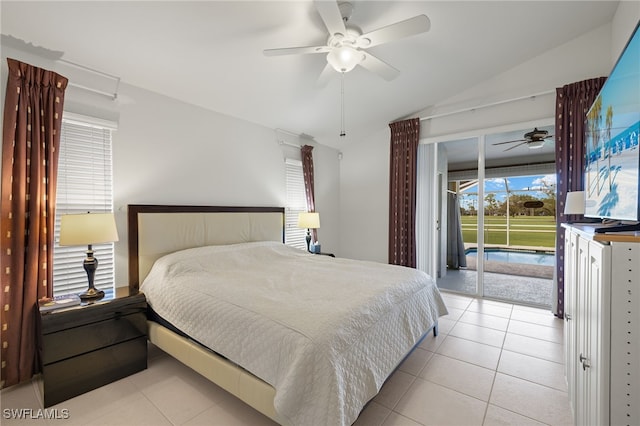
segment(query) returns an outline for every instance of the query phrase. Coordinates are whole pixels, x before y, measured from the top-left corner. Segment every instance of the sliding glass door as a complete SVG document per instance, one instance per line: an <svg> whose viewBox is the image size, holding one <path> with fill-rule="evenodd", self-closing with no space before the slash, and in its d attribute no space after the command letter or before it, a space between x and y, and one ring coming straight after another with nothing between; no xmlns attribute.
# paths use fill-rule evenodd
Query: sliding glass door
<svg viewBox="0 0 640 426"><path fill-rule="evenodd" d="M446 257L445 267L438 269L437 285L444 290L518 303L540 306L551 306L555 255L555 154L552 141L545 144L552 146L530 148L520 139L527 129L523 129L437 143L437 154L440 160L446 162L446 186L442 209L442 226L446 231L446 238L440 240L440 256ZM547 126L546 130L552 135L554 126Z"/></svg>

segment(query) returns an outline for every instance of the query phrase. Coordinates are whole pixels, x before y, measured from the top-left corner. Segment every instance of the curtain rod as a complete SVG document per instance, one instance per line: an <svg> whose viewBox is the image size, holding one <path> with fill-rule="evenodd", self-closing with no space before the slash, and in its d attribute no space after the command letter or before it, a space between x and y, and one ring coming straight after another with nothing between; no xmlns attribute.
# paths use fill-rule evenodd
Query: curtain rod
<svg viewBox="0 0 640 426"><path fill-rule="evenodd" d="M86 66L69 61L64 59L57 59L57 61L79 69L80 69L112 79L115 81L115 88L114 93L106 92L98 89L94 89L90 87L71 82L71 80L68 84L70 86L89 91L109 97L113 100L117 100L119 85L121 80L120 77L97 70Z"/></svg>
<svg viewBox="0 0 640 426"><path fill-rule="evenodd" d="M533 99L537 97L550 94L555 93L555 89L553 89L529 95L498 101L481 105L443 113L430 115L431 116L420 117L420 121L443 117L460 113L474 111L480 109L512 102L528 99Z"/></svg>
<svg viewBox="0 0 640 426"><path fill-rule="evenodd" d="M69 81L68 86L70 86L75 87L84 90L96 93L102 95L103 95L113 100L116 100L118 96L117 93L111 93L92 88L75 83Z"/></svg>
<svg viewBox="0 0 640 426"><path fill-rule="evenodd" d="M278 140L278 143L281 145L285 145L297 148L301 148L301 145L296 144L284 141L285 140Z"/></svg>

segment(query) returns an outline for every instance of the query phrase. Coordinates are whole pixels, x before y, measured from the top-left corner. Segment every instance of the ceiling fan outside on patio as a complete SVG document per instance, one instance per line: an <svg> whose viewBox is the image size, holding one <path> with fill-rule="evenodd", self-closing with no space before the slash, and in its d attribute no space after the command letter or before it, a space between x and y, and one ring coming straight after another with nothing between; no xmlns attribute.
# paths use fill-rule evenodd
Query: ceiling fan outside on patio
<svg viewBox="0 0 640 426"><path fill-rule="evenodd" d="M400 71L365 50L365 49L414 35L426 32L430 29L430 19L425 15L420 15L363 34L358 27L349 22L353 9L353 3L321 0L315 0L314 4L324 23L329 33L327 45L268 49L263 50L264 56L272 56L298 54L314 54L321 53L326 54L327 64L319 77L319 84L324 86L334 70L343 73L351 71L355 66L359 65L389 81L398 76Z"/></svg>
<svg viewBox="0 0 640 426"><path fill-rule="evenodd" d="M535 127L534 130L530 132L524 133L524 139L521 139L509 141L495 143L492 145L499 145L520 142L519 144L510 147L504 150L505 152L520 146L525 145L530 149L538 149L543 147L546 140L551 138L554 136L548 134L548 131L544 130L539 130Z"/></svg>

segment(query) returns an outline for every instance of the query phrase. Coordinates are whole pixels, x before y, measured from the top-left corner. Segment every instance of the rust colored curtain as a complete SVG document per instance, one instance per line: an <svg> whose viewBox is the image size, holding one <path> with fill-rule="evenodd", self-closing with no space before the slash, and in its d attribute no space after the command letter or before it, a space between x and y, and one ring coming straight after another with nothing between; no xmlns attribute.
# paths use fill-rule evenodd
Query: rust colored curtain
<svg viewBox="0 0 640 426"><path fill-rule="evenodd" d="M420 121L416 118L389 124L391 130L390 153L390 195L389 218L389 263L416 268L416 195L417 173L417 154L419 141Z"/></svg>
<svg viewBox="0 0 640 426"><path fill-rule="evenodd" d="M36 303L39 298L52 295L52 268L58 152L64 95L68 80L56 73L35 67L12 59L8 59L8 77L3 121L2 164L1 243L2 279L2 328L1 365L2 387L10 386L31 378L38 370L36 342Z"/></svg>
<svg viewBox="0 0 640 426"><path fill-rule="evenodd" d="M564 204L567 192L584 190L584 177L586 148L585 143L585 126L586 114L596 98L606 79L605 77L596 78L574 83L556 89L556 114L555 127L556 169L557 181L556 198L557 202L556 217L557 228L556 253L557 302L555 308L555 315L560 318L564 318L564 229L560 225L569 221L583 220L582 216L574 215L564 215Z"/></svg>
<svg viewBox="0 0 640 426"><path fill-rule="evenodd" d="M305 145L301 147L301 151L304 185L305 189L307 209L308 212L315 212L314 183L314 169L312 151L314 146ZM312 229L311 232L313 243L318 241L316 229Z"/></svg>

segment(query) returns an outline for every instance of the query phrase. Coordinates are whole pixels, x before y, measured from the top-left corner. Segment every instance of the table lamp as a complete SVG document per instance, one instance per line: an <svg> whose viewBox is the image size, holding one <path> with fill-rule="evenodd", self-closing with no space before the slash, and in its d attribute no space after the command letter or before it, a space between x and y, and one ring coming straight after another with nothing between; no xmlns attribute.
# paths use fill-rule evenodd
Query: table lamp
<svg viewBox="0 0 640 426"><path fill-rule="evenodd" d="M84 260L83 265L88 277L88 289L83 293L79 295L82 300L87 300L100 298L104 296L104 291L96 289L94 285L94 279L98 264L98 260L93 255L92 245L95 244L118 241L118 236L113 213L88 213L84 214L70 214L61 216L61 224L59 245L63 246L88 245L87 256Z"/></svg>
<svg viewBox="0 0 640 426"><path fill-rule="evenodd" d="M310 229L316 229L320 227L319 213L315 212L303 212L299 213L298 220L298 228L307 228L306 241L307 247L307 251L310 251L310 242L311 240Z"/></svg>
<svg viewBox="0 0 640 426"><path fill-rule="evenodd" d="M583 215L585 212L585 195L584 191L574 191L572 192L567 192L565 201L564 212L565 215Z"/></svg>

